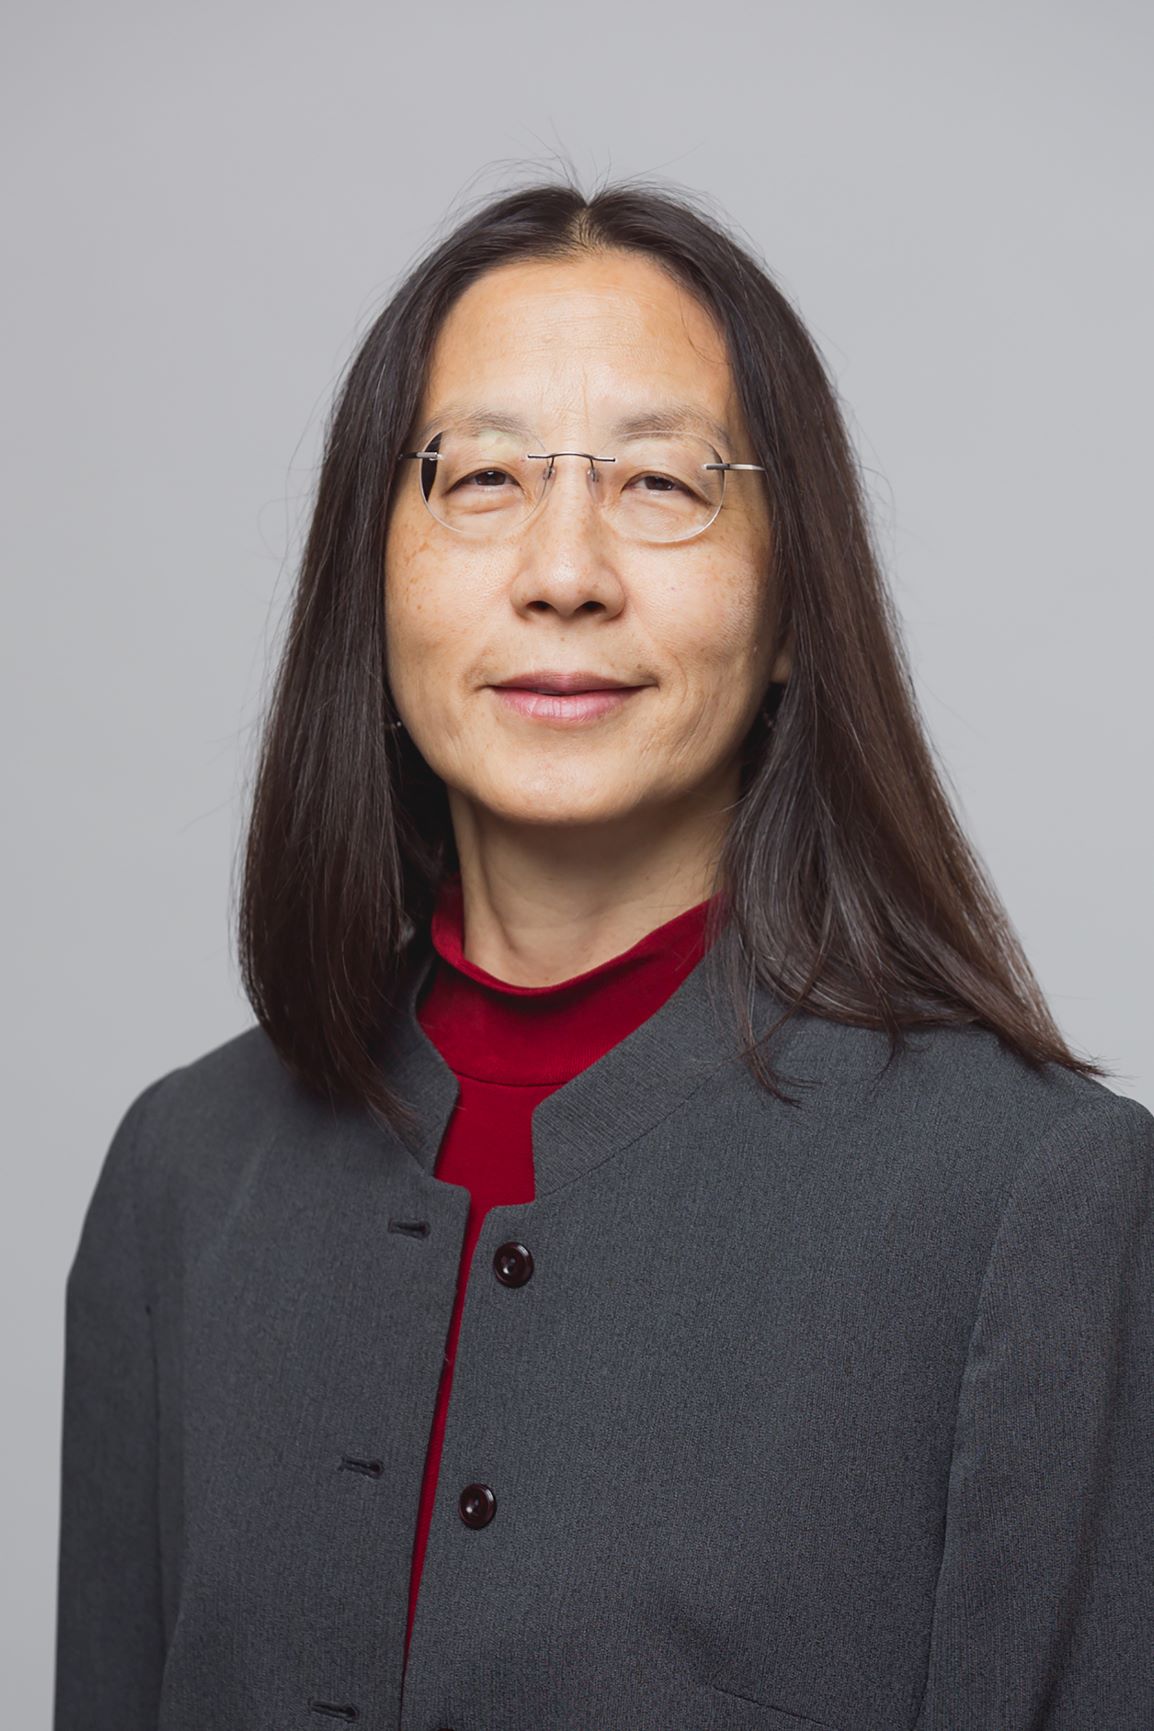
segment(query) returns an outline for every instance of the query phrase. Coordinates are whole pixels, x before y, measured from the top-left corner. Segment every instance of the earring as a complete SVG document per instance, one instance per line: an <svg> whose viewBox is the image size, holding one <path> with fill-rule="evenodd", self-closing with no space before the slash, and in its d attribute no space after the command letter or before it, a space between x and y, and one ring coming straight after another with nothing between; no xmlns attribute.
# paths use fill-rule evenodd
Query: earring
<svg viewBox="0 0 1154 1731"><path fill-rule="evenodd" d="M391 729L396 729L403 728L404 724L400 719L385 723L385 725Z"/></svg>

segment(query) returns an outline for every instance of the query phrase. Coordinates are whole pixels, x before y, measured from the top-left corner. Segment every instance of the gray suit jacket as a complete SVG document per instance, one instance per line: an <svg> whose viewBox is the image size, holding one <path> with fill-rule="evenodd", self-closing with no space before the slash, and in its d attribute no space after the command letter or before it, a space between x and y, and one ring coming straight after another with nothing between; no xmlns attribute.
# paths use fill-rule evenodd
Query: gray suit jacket
<svg viewBox="0 0 1154 1731"><path fill-rule="evenodd" d="M1154 1118L1142 1105L1059 1068L1035 1075L980 1028L923 1031L889 1068L884 1035L802 1016L774 1049L786 1073L810 1080L795 1110L760 1089L733 1054L708 993L717 947L649 1021L535 1109L536 1199L489 1212L474 1256L408 1668L402 1662L413 1531L467 1214L467 1192L432 1176L457 1084L414 1016L432 953L421 939L380 1062L422 1115L419 1147L409 1149L360 1112L315 1104L290 1079L258 1027L148 1085L127 1109L104 1159L68 1279L55 1727L66 1731L490 1731L1149 1731L1154 1721ZM507 1244L530 1252L531 1276L511 1285L497 1274ZM466 1519L486 1495L496 1500L486 1525Z"/></svg>

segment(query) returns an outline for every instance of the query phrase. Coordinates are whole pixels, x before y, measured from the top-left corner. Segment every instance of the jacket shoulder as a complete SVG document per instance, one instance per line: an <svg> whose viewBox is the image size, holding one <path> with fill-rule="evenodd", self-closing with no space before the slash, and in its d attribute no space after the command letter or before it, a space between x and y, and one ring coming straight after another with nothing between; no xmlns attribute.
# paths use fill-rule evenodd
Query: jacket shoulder
<svg viewBox="0 0 1154 1731"><path fill-rule="evenodd" d="M189 1128L201 1128L207 1135L226 1127L234 1134L249 1125L258 1124L269 1109L285 1104L291 1095L300 1092L261 1025L253 1025L184 1064L178 1065L147 1085L129 1109L151 1108L147 1115L159 1122L184 1120Z"/></svg>
<svg viewBox="0 0 1154 1731"><path fill-rule="evenodd" d="M145 1086L130 1103L121 1122L132 1129L139 1205L144 1218L154 1221L173 1202L182 1210L204 1208L210 1213L226 1204L246 1171L259 1161L277 1128L298 1115L325 1110L291 1076L262 1027L253 1025L186 1063L169 1070Z"/></svg>
<svg viewBox="0 0 1154 1731"><path fill-rule="evenodd" d="M938 1104L950 1105L981 1122L992 1116L1044 1130L1075 1119L1095 1123L1118 1123L1134 1112L1151 1117L1144 1106L1099 1078L1088 1076L1054 1062L1031 1066L989 1028L972 1025L917 1030L905 1086L923 1099L931 1110Z"/></svg>
<svg viewBox="0 0 1154 1731"><path fill-rule="evenodd" d="M866 1131L884 1128L902 1141L936 1152L947 1162L964 1157L989 1167L989 1176L1011 1177L1023 1158L1048 1146L1101 1146L1127 1160L1136 1148L1145 1159L1154 1136L1154 1116L1141 1102L1095 1078L1054 1063L1032 1066L990 1029L978 1024L910 1028L892 1059L889 1038L881 1031L813 1019L800 1048L805 1054L804 1072L825 1082Z"/></svg>

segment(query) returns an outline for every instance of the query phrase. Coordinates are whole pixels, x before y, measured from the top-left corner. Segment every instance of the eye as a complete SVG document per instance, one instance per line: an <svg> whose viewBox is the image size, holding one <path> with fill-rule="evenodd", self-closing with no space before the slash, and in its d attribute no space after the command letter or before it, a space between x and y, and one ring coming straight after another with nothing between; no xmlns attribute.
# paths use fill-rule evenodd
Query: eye
<svg viewBox="0 0 1154 1731"><path fill-rule="evenodd" d="M494 477L506 479L511 479L505 471L498 468L488 468L476 471L464 477L456 483L454 487L463 487L472 481L480 481L486 477Z"/></svg>
<svg viewBox="0 0 1154 1731"><path fill-rule="evenodd" d="M648 471L634 476L626 485L626 489L637 483L643 483L638 489L652 499L669 498L676 494L688 499L703 499L703 493L690 482L678 480L674 477L654 471Z"/></svg>
<svg viewBox="0 0 1154 1731"><path fill-rule="evenodd" d="M647 491L663 491L669 488L674 488L681 491L687 490L683 485L670 477L651 472L634 477L635 480L646 482L656 482L660 485L656 488L646 488Z"/></svg>

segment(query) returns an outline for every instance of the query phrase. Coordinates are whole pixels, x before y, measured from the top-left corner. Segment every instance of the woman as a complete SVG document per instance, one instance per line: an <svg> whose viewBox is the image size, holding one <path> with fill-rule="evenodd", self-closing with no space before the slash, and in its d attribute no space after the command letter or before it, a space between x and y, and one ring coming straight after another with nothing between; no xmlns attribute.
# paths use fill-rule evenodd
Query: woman
<svg viewBox="0 0 1154 1731"><path fill-rule="evenodd" d="M755 260L704 209L662 188L549 186L506 194L464 221L411 271L354 358L334 415L248 831L239 937L257 1026L143 1088L116 1129L68 1278L56 1731L250 1731L354 1722L383 1731L1147 1731L1154 1722L1154 1226L1149 1209L1154 1117L1069 1051L934 773L832 383L798 317Z"/></svg>

